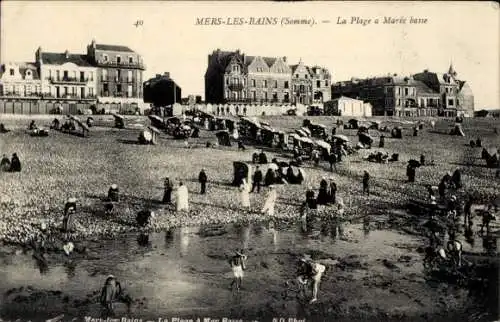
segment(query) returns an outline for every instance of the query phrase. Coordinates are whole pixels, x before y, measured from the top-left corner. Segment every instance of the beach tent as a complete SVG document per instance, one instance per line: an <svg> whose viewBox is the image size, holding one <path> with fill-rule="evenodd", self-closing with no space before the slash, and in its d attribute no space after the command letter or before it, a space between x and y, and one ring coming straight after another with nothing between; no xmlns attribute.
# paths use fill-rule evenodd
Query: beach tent
<svg viewBox="0 0 500 322"><path fill-rule="evenodd" d="M120 115L113 113L112 114L114 118L116 128L123 129L125 126L124 121L124 117Z"/></svg>
<svg viewBox="0 0 500 322"><path fill-rule="evenodd" d="M237 162L233 162L233 178L232 185L235 186L240 186L242 182L243 179L246 179L247 184L251 184L252 171L252 167L248 164L243 162L239 162L235 161Z"/></svg>
<svg viewBox="0 0 500 322"><path fill-rule="evenodd" d="M365 146L368 145L372 146L371 145L373 142L373 138L369 135L366 133L360 133L358 134L359 142Z"/></svg>
<svg viewBox="0 0 500 322"><path fill-rule="evenodd" d="M218 140L218 144L222 146L231 146L230 137L230 136L229 132L224 130L225 131L220 131L216 133L216 136Z"/></svg>
<svg viewBox="0 0 500 322"><path fill-rule="evenodd" d="M306 134L309 138L311 135L311 130L309 128L305 127L301 127L300 131L301 130L306 133Z"/></svg>

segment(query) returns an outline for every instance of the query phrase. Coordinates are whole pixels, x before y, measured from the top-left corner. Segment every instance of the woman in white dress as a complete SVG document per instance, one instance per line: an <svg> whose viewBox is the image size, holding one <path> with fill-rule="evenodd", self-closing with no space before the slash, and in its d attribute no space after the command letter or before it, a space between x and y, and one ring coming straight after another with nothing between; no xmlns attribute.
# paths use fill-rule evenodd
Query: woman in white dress
<svg viewBox="0 0 500 322"><path fill-rule="evenodd" d="M249 185L244 178L243 181L239 188L242 206L245 210L250 210L250 196L249 192L250 190Z"/></svg>
<svg viewBox="0 0 500 322"><path fill-rule="evenodd" d="M187 187L182 183L184 182L180 182L177 191L176 206L176 210L179 211L184 210L188 211L189 210L188 201L188 191Z"/></svg>
<svg viewBox="0 0 500 322"><path fill-rule="evenodd" d="M266 213L270 216L274 216L274 212L275 204L277 197L277 193L275 187L271 185L270 187L269 185L269 192L268 192L264 206L261 213L266 214Z"/></svg>

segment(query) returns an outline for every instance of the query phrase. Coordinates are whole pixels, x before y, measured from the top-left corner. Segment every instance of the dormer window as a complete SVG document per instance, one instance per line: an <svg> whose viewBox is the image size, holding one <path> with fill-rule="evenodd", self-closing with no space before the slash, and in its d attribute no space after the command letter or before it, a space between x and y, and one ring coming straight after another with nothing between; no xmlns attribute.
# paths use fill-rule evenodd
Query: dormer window
<svg viewBox="0 0 500 322"><path fill-rule="evenodd" d="M117 56L116 59L117 64L120 64L121 62L121 57L119 56Z"/></svg>
<svg viewBox="0 0 500 322"><path fill-rule="evenodd" d="M129 64L133 64L133 57L131 56L129 56Z"/></svg>
<svg viewBox="0 0 500 322"><path fill-rule="evenodd" d="M11 68L9 72L10 74L10 76L14 76L15 74L15 72L13 68Z"/></svg>
<svg viewBox="0 0 500 322"><path fill-rule="evenodd" d="M104 62L108 62L108 55L104 54L103 53L103 58Z"/></svg>

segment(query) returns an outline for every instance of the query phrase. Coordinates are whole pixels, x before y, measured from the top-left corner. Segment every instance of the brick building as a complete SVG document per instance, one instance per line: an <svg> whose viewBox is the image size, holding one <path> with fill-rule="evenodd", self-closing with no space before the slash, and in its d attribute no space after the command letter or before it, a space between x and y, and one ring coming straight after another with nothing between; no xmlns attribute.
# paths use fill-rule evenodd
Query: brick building
<svg viewBox="0 0 500 322"><path fill-rule="evenodd" d="M97 99L101 106L104 105L106 109L114 109L114 108L134 110L138 108L143 109L143 72L145 69L141 56L126 46L118 46L114 45L98 44L94 40L87 47L87 56L90 62L97 67Z"/></svg>
<svg viewBox="0 0 500 322"><path fill-rule="evenodd" d="M373 115L402 116L438 116L473 115L474 100L472 91L466 82L456 79L456 73L450 65L449 73L439 74L426 71L411 76L403 77L397 75L360 79L352 79L346 82L339 82L332 85L332 97L337 98L343 96L360 99L373 105Z"/></svg>
<svg viewBox="0 0 500 322"><path fill-rule="evenodd" d="M326 97L330 98L330 75L326 69L319 67L313 67L314 71L300 62L296 65L289 66L286 57L273 57L247 56L238 50L233 52L218 49L208 56L208 65L205 75L205 100L209 103L252 103L296 103L309 104L313 103L313 88L317 93L318 100L322 100ZM313 84L316 79L321 82Z"/></svg>

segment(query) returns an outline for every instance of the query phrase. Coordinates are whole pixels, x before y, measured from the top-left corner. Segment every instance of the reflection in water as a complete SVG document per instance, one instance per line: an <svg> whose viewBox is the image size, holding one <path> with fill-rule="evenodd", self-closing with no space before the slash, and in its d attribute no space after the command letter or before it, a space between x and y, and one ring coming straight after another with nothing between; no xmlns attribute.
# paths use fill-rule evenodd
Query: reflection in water
<svg viewBox="0 0 500 322"><path fill-rule="evenodd" d="M146 247L150 245L149 236L148 234L140 233L138 236L137 241L139 246L144 247Z"/></svg>
<svg viewBox="0 0 500 322"><path fill-rule="evenodd" d="M245 250L249 248L250 234L252 224L246 224L241 227L240 228L240 233L242 244L242 248Z"/></svg>
<svg viewBox="0 0 500 322"><path fill-rule="evenodd" d="M369 235L370 231L370 221L368 216L365 216L363 220L363 228L364 236L367 237Z"/></svg>
<svg viewBox="0 0 500 322"><path fill-rule="evenodd" d="M190 241L190 233L188 227L181 227L180 229L179 227L180 243L180 256L183 257L187 254Z"/></svg>
<svg viewBox="0 0 500 322"><path fill-rule="evenodd" d="M173 243L174 239L174 229L171 228L165 232L165 248L167 249L171 247Z"/></svg>

